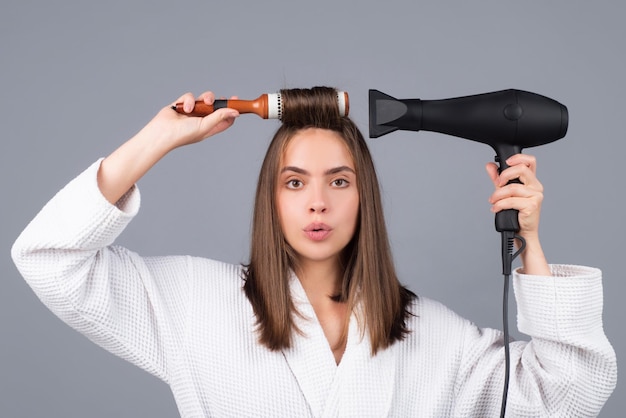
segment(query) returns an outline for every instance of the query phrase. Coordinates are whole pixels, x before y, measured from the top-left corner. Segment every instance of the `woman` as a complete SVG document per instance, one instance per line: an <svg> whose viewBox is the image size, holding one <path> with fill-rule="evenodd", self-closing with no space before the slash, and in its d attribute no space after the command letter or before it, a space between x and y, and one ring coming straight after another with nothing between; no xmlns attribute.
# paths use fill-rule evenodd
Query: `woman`
<svg viewBox="0 0 626 418"><path fill-rule="evenodd" d="M167 153L181 146L195 143L229 128L239 114L234 109L221 109L203 118L184 116L166 107L136 135L108 157L93 164L53 198L18 238L11 252L18 267L41 300L62 319L100 345L169 383L183 417L220 416L449 416L498 416L504 375L502 333L479 328L434 301L416 296L399 284L391 259L374 166L361 133L348 118L339 117L335 89L316 88L308 90L284 90L285 108L283 123L270 145L260 173L255 204L250 262L242 267L196 257L143 257L111 244L137 212L140 200L135 183ZM616 383L615 355L602 330L601 274L595 268L547 265L537 235L543 188L535 175L535 158L519 154L506 161L511 167L499 175L493 163L486 167L496 189L490 199L494 210L519 209L520 233L526 241L522 269L514 274L520 331L532 336L532 341L512 344L513 371L507 410L513 416L587 416L597 414ZM189 114L195 98L190 93L179 98ZM215 97L208 91L199 98L211 104ZM524 184L506 184L516 177Z"/></svg>

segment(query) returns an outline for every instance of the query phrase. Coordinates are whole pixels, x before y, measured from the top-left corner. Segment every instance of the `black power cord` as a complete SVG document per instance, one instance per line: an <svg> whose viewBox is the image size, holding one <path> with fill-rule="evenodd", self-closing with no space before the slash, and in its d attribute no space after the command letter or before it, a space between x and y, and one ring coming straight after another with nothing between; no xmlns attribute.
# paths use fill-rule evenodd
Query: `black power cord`
<svg viewBox="0 0 626 418"><path fill-rule="evenodd" d="M526 243L524 239L513 231L501 230L502 246L502 256L504 284L502 307L503 321L503 331L505 358L505 376L502 400L500 417L504 418L506 411L510 372L510 358L508 312L509 286L513 260L525 249ZM520 246L517 252L513 253L515 239L520 240Z"/></svg>

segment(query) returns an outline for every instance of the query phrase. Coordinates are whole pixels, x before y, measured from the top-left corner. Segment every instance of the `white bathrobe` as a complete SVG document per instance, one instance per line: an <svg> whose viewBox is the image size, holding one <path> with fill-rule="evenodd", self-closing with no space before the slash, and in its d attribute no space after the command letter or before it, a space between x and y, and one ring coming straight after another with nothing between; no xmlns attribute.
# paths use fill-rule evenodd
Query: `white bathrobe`
<svg viewBox="0 0 626 418"><path fill-rule="evenodd" d="M421 296L413 303L409 337L372 357L368 336L362 337L354 315L351 320L346 350L338 366L331 350L297 277L291 277L291 291L297 308L306 318L295 318L304 335L296 335L292 349L273 352L258 343L253 310L242 290L242 267L190 256L144 257L112 243L139 209L139 190L135 187L113 206L99 192L96 176L99 165L97 161L56 195L20 235L11 252L20 271L40 299L65 322L101 346L169 383L182 417L226 416L317 417L491 417L499 415L504 375L504 353L500 331L479 328L438 303ZM582 417L597 415L616 384L616 356L602 329L602 287L600 271L591 267L552 265L554 277L514 275L519 330L532 337L531 341L511 344L512 369L507 415L519 417Z"/></svg>

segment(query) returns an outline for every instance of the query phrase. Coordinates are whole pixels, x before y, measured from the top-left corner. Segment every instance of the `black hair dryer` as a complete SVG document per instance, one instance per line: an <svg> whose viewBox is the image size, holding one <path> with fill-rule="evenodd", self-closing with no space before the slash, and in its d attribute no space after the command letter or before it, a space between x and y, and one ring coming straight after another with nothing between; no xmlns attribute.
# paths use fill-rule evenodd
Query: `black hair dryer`
<svg viewBox="0 0 626 418"><path fill-rule="evenodd" d="M396 130L425 131L432 131L472 140L490 145L496 151L496 160L500 166L500 172L509 166L504 162L511 156L520 152L525 148L541 145L555 141L565 136L568 126L568 111L565 106L552 99L534 93L512 89L488 93L440 100L396 99L377 90L369 90L369 137L376 138ZM510 231L514 233L520 230L516 210L501 211L496 216L496 228L497 232ZM511 234L507 234L506 252L513 249ZM503 266L504 274L510 274L510 255L507 260L509 268Z"/></svg>

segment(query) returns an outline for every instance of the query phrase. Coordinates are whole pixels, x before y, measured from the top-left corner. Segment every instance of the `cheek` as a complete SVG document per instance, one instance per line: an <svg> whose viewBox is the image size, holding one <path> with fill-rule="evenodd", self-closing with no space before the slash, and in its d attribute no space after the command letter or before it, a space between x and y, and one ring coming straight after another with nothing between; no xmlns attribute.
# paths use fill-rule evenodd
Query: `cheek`
<svg viewBox="0 0 626 418"><path fill-rule="evenodd" d="M295 207L295 203L292 198L283 193L279 192L276 197L276 205L278 213L279 220L283 234L287 234L290 227L294 222L294 215L296 212Z"/></svg>
<svg viewBox="0 0 626 418"><path fill-rule="evenodd" d="M354 222L354 226L356 230L356 228L358 224L360 216L360 205L358 199L357 200L354 206L353 218Z"/></svg>
<svg viewBox="0 0 626 418"><path fill-rule="evenodd" d="M344 212L344 221L352 226L356 228L358 222L360 210L360 206L359 202L358 195L354 195L356 196L352 196L344 202L345 211Z"/></svg>

